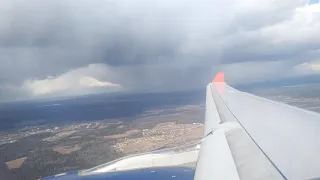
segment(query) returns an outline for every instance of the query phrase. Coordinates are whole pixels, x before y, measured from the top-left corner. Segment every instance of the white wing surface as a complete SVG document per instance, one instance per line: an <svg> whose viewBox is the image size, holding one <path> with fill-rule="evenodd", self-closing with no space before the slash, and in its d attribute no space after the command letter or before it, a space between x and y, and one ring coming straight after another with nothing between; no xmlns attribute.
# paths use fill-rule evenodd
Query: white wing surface
<svg viewBox="0 0 320 180"><path fill-rule="evenodd" d="M205 135L201 147L194 180L219 179L227 180L240 179L248 180L255 179L312 179L320 177L320 115L316 113L295 107L269 100L236 90L225 83L223 73L219 73L216 77L214 81L207 86L206 103Z"/></svg>

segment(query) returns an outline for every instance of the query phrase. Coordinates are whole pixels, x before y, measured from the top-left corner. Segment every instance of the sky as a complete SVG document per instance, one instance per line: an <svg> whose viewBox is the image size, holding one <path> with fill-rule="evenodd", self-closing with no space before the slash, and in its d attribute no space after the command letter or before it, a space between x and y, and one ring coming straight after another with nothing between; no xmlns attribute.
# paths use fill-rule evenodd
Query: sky
<svg viewBox="0 0 320 180"><path fill-rule="evenodd" d="M320 4L297 0L198 0L89 0L0 0L0 101L66 96L107 92L153 92L187 90L204 88L207 83L211 81L215 72L224 71L227 82L232 85L257 83L288 78L320 77L320 15Z"/></svg>

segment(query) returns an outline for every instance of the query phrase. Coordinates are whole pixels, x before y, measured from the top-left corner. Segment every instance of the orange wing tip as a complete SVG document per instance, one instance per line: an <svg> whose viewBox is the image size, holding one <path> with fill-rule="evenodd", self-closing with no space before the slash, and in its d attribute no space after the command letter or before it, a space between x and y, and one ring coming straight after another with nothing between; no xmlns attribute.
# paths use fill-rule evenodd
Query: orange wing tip
<svg viewBox="0 0 320 180"><path fill-rule="evenodd" d="M225 82L224 79L224 73L223 72L219 72L215 77L213 81L214 83L221 82Z"/></svg>

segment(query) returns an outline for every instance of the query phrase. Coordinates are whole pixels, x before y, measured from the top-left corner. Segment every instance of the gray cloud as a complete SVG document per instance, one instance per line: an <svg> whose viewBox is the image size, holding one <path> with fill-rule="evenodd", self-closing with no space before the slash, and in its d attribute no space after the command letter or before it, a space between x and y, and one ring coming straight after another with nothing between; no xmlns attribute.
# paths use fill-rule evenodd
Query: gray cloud
<svg viewBox="0 0 320 180"><path fill-rule="evenodd" d="M267 0L236 0L212 1L206 0L196 1L192 0L182 1L159 0L153 1L139 0L135 1L97 0L90 1L82 0L65 1L61 0L48 1L34 0L29 1L13 0L4 0L1 5L0 18L0 92L3 97L34 97L33 91L25 87L26 82L35 83L53 79L58 79L75 71L83 72L70 80L76 84L86 74L100 81L116 83L128 91L163 91L196 88L204 86L212 77L212 70L233 69L228 74L232 83L250 83L238 78L238 73L245 69L258 75L251 82L262 81L268 78L266 74L252 69L261 69L266 63L276 67L270 69L268 74L279 74L279 78L284 77L282 69L287 69L288 74L294 76L298 74L293 70L297 65L318 59L320 43L320 24L318 20L310 24L306 23L305 14L299 14L295 11L296 7L301 6L300 0L271 1ZM90 64L97 68L107 69L105 73L99 70L95 74L88 68ZM244 64L249 67L243 68ZM86 88L85 92L91 91Z"/></svg>

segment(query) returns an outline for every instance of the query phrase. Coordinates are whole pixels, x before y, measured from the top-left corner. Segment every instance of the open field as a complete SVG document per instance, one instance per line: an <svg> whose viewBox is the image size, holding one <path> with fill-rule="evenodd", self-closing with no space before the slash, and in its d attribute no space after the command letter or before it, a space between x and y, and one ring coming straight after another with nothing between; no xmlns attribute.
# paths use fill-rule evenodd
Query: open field
<svg viewBox="0 0 320 180"><path fill-rule="evenodd" d="M133 130L129 130L121 134L110 135L108 136L104 136L104 139L108 140L115 139L119 139L129 137L133 135L141 133L140 132L140 130L134 129Z"/></svg>
<svg viewBox="0 0 320 180"><path fill-rule="evenodd" d="M28 157L25 157L17 159L7 162L6 163L7 167L10 169L20 168L20 167L27 158Z"/></svg>
<svg viewBox="0 0 320 180"><path fill-rule="evenodd" d="M62 154L69 154L73 152L77 151L81 149L81 147L80 147L76 145L77 146L71 147L58 147L53 150Z"/></svg>

